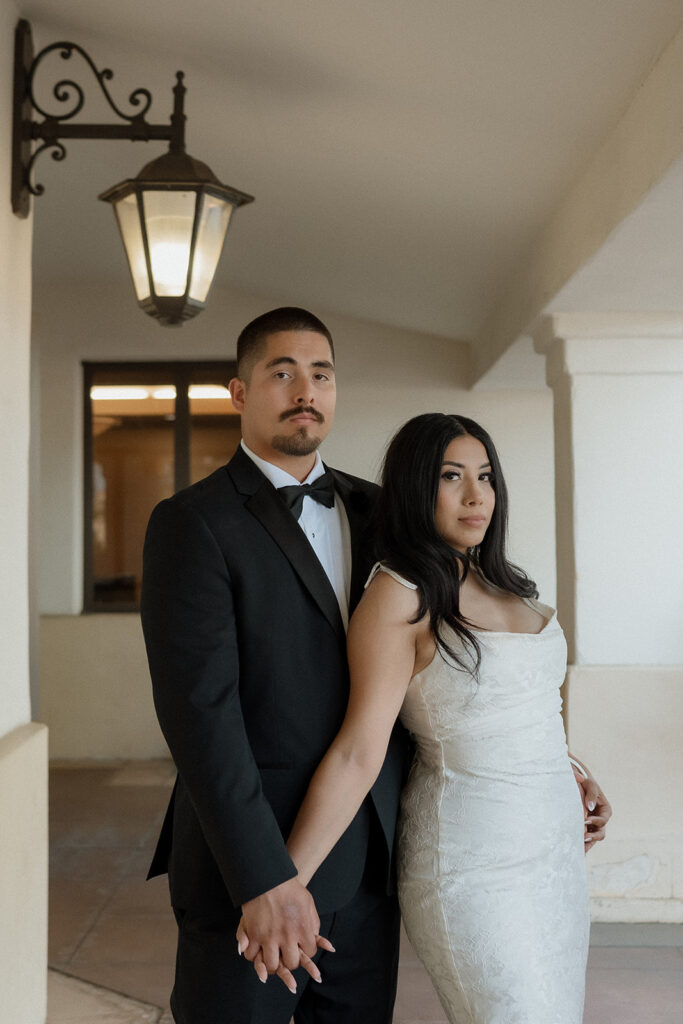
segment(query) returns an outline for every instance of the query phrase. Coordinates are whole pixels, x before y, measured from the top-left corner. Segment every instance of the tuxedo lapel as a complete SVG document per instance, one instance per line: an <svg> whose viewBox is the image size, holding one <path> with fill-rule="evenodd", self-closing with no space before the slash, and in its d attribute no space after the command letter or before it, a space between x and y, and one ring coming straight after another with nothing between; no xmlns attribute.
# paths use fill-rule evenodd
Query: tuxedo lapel
<svg viewBox="0 0 683 1024"><path fill-rule="evenodd" d="M278 545L305 587L341 640L345 643L345 631L336 595L322 566L300 526L272 485L242 449L238 448L227 469L240 493L246 495L245 509L255 517Z"/></svg>

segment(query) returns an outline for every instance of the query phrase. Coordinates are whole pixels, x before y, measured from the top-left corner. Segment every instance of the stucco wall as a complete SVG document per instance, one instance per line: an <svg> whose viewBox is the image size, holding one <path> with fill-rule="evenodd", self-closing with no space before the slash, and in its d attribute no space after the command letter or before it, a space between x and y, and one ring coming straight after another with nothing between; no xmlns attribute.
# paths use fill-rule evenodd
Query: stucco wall
<svg viewBox="0 0 683 1024"><path fill-rule="evenodd" d="M13 39L18 10L14 2L0 4L0 128L4 155L0 165L0 308L0 350L3 356L0 383L0 563L3 572L0 593L0 790L0 946L0 1017L15 1024L44 1024L46 1008L47 906L47 793L45 728L30 723L29 655L28 514L29 484L29 409L31 269L31 221L18 219L11 212L9 142L11 135Z"/></svg>
<svg viewBox="0 0 683 1024"><path fill-rule="evenodd" d="M28 491L31 270L31 222L14 217L10 204L10 163L8 152L11 129L13 39L17 10L13 3L0 8L0 60L3 86L0 92L0 129L3 133L5 158L0 162L0 187L2 198L0 206L0 298L3 313L0 319L0 350L2 354L2 373L0 377L0 496L2 507L0 519L0 563L2 567L3 585L0 589L0 649L2 653L3 698L0 704L0 736L30 719L28 680L29 621L28 616Z"/></svg>

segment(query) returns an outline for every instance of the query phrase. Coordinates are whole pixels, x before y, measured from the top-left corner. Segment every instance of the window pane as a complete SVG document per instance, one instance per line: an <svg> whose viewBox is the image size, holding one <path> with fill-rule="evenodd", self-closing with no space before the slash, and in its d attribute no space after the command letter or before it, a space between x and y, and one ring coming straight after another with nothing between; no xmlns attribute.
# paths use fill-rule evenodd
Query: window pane
<svg viewBox="0 0 683 1024"><path fill-rule="evenodd" d="M154 505L174 492L174 428L175 390L169 381L160 380L154 383L136 384L94 384L91 390L93 437L93 567L95 604L132 603L139 602L143 542L148 519Z"/></svg>
<svg viewBox="0 0 683 1024"><path fill-rule="evenodd" d="M227 462L238 446L241 437L239 416L235 413L228 390L224 383L219 381L211 383L204 380L201 384L191 384L189 392L191 427L190 470L192 483L202 479Z"/></svg>

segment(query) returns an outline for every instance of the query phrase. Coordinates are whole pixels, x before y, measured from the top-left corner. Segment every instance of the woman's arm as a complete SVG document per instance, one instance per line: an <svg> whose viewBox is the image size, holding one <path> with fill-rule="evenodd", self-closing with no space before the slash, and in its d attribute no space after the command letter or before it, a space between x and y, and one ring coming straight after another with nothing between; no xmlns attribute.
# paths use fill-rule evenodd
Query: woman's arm
<svg viewBox="0 0 683 1024"><path fill-rule="evenodd" d="M315 772L287 842L287 849L298 871L299 882L306 885L351 821L378 775L383 763L392 729L414 670L416 645L421 626L410 623L418 608L417 594L381 572L370 585L351 620L348 637L348 652L351 683L348 708L340 730Z"/></svg>

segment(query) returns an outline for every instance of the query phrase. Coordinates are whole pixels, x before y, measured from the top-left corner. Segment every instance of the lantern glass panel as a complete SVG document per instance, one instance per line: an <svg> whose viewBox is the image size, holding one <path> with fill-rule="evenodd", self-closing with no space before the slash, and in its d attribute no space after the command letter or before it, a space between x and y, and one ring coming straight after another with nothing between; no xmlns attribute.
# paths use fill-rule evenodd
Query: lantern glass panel
<svg viewBox="0 0 683 1024"><path fill-rule="evenodd" d="M192 276L189 294L196 301L205 302L218 264L233 208L231 204L224 199L205 193L202 198Z"/></svg>
<svg viewBox="0 0 683 1024"><path fill-rule="evenodd" d="M142 301L150 296L150 289L144 250L144 245L138 212L137 194L131 193L115 203L115 210L121 234L128 260L138 301Z"/></svg>
<svg viewBox="0 0 683 1024"><path fill-rule="evenodd" d="M149 255L155 293L160 296L183 296L186 291L194 219L196 195L195 191L144 190L143 195L144 212L149 248Z"/></svg>

